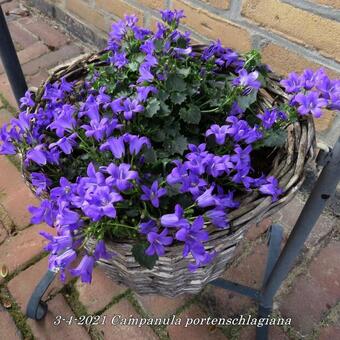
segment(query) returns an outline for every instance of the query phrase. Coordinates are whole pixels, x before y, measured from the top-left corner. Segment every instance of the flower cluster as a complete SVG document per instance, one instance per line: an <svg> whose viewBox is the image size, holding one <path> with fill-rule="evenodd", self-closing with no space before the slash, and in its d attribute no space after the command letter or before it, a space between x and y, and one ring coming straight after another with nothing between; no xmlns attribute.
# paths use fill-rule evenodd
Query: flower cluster
<svg viewBox="0 0 340 340"><path fill-rule="evenodd" d="M256 103L259 89L264 86L269 69L260 63L259 54L253 51L243 56L228 48L224 48L218 40L199 53L190 44L190 33L178 31L179 20L184 16L182 11L161 11L163 22L158 24L155 32L139 27L135 16L128 16L112 26L106 50L97 66L90 66L86 79L63 78L46 86L38 109L33 94L29 92L21 99L21 112L11 123L2 127L0 133L0 153L10 155L18 153L23 157L23 165L37 194L42 200L39 207L29 207L33 223L46 223L55 229L55 234L41 233L49 241L45 249L50 252L49 264L50 270L59 270L63 279L67 271L87 282L91 282L91 275L95 261L116 256L106 251L104 239L132 238L144 251L143 256L154 259L165 254L168 247L175 243L183 245L183 257L190 257L189 269L194 270L213 261L216 252L207 250L204 243L209 240L211 230L229 228L228 213L239 206L240 200L245 193L254 192L258 195L269 195L273 201L278 200L283 192L276 177L267 176L269 164L253 166L258 150L264 146L281 146L267 143L271 136L282 133L294 114L302 120L307 113L319 117L323 108L340 109L340 81L330 80L322 69L316 72L307 70L300 76L294 73L281 82L287 93L293 94L288 107L277 107L260 110ZM82 256L80 263L74 268L75 258Z"/></svg>

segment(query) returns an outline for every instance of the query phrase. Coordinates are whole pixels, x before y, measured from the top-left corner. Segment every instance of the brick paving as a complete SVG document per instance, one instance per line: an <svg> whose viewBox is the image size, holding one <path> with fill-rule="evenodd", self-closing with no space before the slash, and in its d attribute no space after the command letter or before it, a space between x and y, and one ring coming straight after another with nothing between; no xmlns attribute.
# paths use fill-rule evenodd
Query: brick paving
<svg viewBox="0 0 340 340"><path fill-rule="evenodd" d="M52 284L45 296L48 300L49 312L44 321L38 322L26 319L24 314L28 297L47 267L47 258L42 249L45 242L37 231L50 229L46 224L31 227L26 205L36 204L37 200L26 187L12 159L0 155L0 271L6 266L9 275L0 279L0 338L11 340L18 339L149 339L217 339L255 339L255 327L183 326L186 318L206 317L210 316L225 317L251 314L255 317L255 306L253 301L237 294L210 286L197 296L187 295L172 299L155 295L147 296L138 296L125 287L108 279L97 267L94 272L93 284L89 286L70 279L63 286L58 280ZM275 299L275 316L292 318L292 325L284 327L275 326L270 328L270 339L340 339L340 242L338 201L334 201L332 205L320 218L303 251L303 256L288 276ZM9 25L29 86L36 86L47 77L49 69L86 51L86 47L64 32L56 25L35 14L27 16L13 15L8 16ZM287 237L306 200L306 189L276 215L250 228L244 240L237 250L237 258L225 272L222 277L255 287L260 286L265 265L267 252L265 236L266 231L273 221L282 223ZM109 319L118 314L122 316L165 317L175 315L182 318L183 324L179 326L114 326L108 323L96 326L68 325L62 321L58 326L52 324L58 314L68 317L99 314ZM16 104L3 69L0 63L0 124L7 123L16 109ZM5 5L5 10L22 12L17 1Z"/></svg>

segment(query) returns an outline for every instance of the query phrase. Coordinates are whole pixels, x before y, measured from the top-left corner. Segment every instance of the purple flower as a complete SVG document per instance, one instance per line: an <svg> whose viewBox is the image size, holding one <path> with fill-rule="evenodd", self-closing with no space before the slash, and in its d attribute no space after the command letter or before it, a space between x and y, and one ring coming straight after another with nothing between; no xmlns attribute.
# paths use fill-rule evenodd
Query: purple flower
<svg viewBox="0 0 340 340"><path fill-rule="evenodd" d="M66 200L70 199L73 192L76 186L77 185L73 184L66 179L65 177L61 177L59 183L60 181L60 187L55 187L50 190L50 195L51 199L59 199Z"/></svg>
<svg viewBox="0 0 340 340"><path fill-rule="evenodd" d="M312 91L305 94L301 93L299 93L295 96L294 100L298 105L298 112L302 115L306 115L310 113L312 113L314 117L318 118L322 116L322 108L324 108L327 106L327 102L324 98L319 98L319 93L315 91Z"/></svg>
<svg viewBox="0 0 340 340"><path fill-rule="evenodd" d="M36 146L32 149L29 150L26 155L26 160L30 160L40 165L46 165L47 161L46 152L42 150L44 147L45 146L41 144Z"/></svg>
<svg viewBox="0 0 340 340"><path fill-rule="evenodd" d="M212 194L212 193L214 189L214 185L212 185L209 189L205 190L205 192L195 199L199 207L204 208L215 205L219 205L219 201L217 197L213 195Z"/></svg>
<svg viewBox="0 0 340 340"><path fill-rule="evenodd" d="M150 93L154 93L154 94L158 92L158 89L153 86L149 85L151 86L138 86L137 89L137 100L140 102L145 102L147 99Z"/></svg>
<svg viewBox="0 0 340 340"><path fill-rule="evenodd" d="M44 175L46 174L36 172L32 172L31 175L31 180L32 184L36 189L36 194L39 195L49 187L52 183L52 182L49 178Z"/></svg>
<svg viewBox="0 0 340 340"><path fill-rule="evenodd" d="M108 252L107 252L104 240L99 240L96 245L95 250L93 254L94 258L97 260L101 259L100 258L104 259L108 259L112 258L113 254Z"/></svg>
<svg viewBox="0 0 340 340"><path fill-rule="evenodd" d="M72 92L73 88L75 82L68 82L66 79L66 77L62 77L60 85L60 87L59 87L62 92L64 92L68 93Z"/></svg>
<svg viewBox="0 0 340 340"><path fill-rule="evenodd" d="M50 149L56 146L57 146L66 154L71 154L74 146L78 145L77 144L75 140L76 137L77 139L77 135L78 134L74 133L68 137L63 137L58 141L49 145L49 147Z"/></svg>
<svg viewBox="0 0 340 340"><path fill-rule="evenodd" d="M255 125L252 129L249 125L248 122L244 120L240 120L235 116L231 116L226 119L227 122L233 123L230 125L228 125L228 128L227 133L232 136L236 142L243 140L246 142L244 143L250 144L261 138L262 138L262 133L257 129L259 128Z"/></svg>
<svg viewBox="0 0 340 340"><path fill-rule="evenodd" d="M146 54L148 54L146 55L153 54L154 50L155 52L155 47L153 39L148 39L141 45L140 50Z"/></svg>
<svg viewBox="0 0 340 340"><path fill-rule="evenodd" d="M166 214L162 216L160 221L163 226L166 227L179 227L177 228L185 227L189 226L189 222L183 216L184 212L182 208L178 203L175 207L175 213L171 214Z"/></svg>
<svg viewBox="0 0 340 340"><path fill-rule="evenodd" d="M154 78L154 76L151 72L151 64L147 62L145 62L140 65L139 70L140 77L138 78L137 83L150 82L152 82Z"/></svg>
<svg viewBox="0 0 340 340"><path fill-rule="evenodd" d="M119 69L123 67L128 64L128 59L126 58L126 54L125 52L119 53L120 52L115 52L113 56L109 58L111 63L112 63Z"/></svg>
<svg viewBox="0 0 340 340"><path fill-rule="evenodd" d="M233 85L241 86L244 87L248 87L256 89L259 89L261 85L261 83L257 80L259 75L258 71L254 71L248 74L247 70L245 69L244 69L239 70L238 74L240 75L233 80Z"/></svg>
<svg viewBox="0 0 340 340"><path fill-rule="evenodd" d="M142 185L141 188L144 193L145 194L141 195L141 199L145 201L151 201L151 203L154 207L159 208L159 198L165 195L167 191L163 188L159 188L158 185L158 180L154 181L151 187L152 188Z"/></svg>
<svg viewBox="0 0 340 340"><path fill-rule="evenodd" d="M142 106L136 99L130 100L132 99L128 98L124 100L123 106L124 116L126 120L130 120L134 117L135 113L141 112L144 111L144 106Z"/></svg>
<svg viewBox="0 0 340 340"><path fill-rule="evenodd" d="M72 132L76 125L76 121L73 115L75 111L75 109L72 105L66 104L65 103L60 111L60 112L53 122L49 125L46 127L52 130L56 130L56 133L58 137L63 137L65 132L65 131Z"/></svg>
<svg viewBox="0 0 340 340"><path fill-rule="evenodd" d="M191 226L182 228L176 233L175 237L177 240L185 242L183 252L183 256L186 257L190 251L196 262L195 264L189 264L189 270L195 270L200 266L204 265L208 263L213 259L213 255L208 253L205 249L202 243L209 239L209 235L207 231L203 230L204 226L204 220L202 216L196 218Z"/></svg>
<svg viewBox="0 0 340 340"><path fill-rule="evenodd" d="M267 178L267 184L264 184L259 187L259 191L264 194L273 196L272 197L272 200L273 202L277 200L279 195L281 195L283 192L281 188L279 186L278 182L276 178L272 176L271 176Z"/></svg>
<svg viewBox="0 0 340 340"><path fill-rule="evenodd" d="M263 113L262 114L258 114L257 116L262 122L263 127L266 129L270 129L276 122L278 118L278 111L275 109L265 109Z"/></svg>
<svg viewBox="0 0 340 340"><path fill-rule="evenodd" d="M205 136L207 137L211 135L214 135L216 140L216 143L220 145L222 145L225 143L225 139L228 131L228 125L220 126L216 124L213 124L206 132Z"/></svg>
<svg viewBox="0 0 340 340"><path fill-rule="evenodd" d="M25 107L32 107L36 104L35 103L31 97L32 97L32 93L30 91L26 91L24 97L20 98L20 108Z"/></svg>
<svg viewBox="0 0 340 340"><path fill-rule="evenodd" d="M191 243L202 242L206 241L209 239L209 235L207 231L203 230L204 226L204 220L202 216L198 216L194 221L191 226L187 227L183 227L179 229L176 233L175 238L180 241L191 244Z"/></svg>
<svg viewBox="0 0 340 340"><path fill-rule="evenodd" d="M40 234L50 241L44 248L45 250L50 252L53 254L57 254L67 248L71 248L73 243L73 238L69 235L53 236L43 231L40 231Z"/></svg>
<svg viewBox="0 0 340 340"><path fill-rule="evenodd" d="M94 257L93 256L85 255L82 259L78 266L74 269L70 270L70 273L74 276L80 276L82 282L85 283L91 283L92 279L92 274L95 261Z"/></svg>
<svg viewBox="0 0 340 340"><path fill-rule="evenodd" d="M180 20L180 19L185 17L184 12L183 10L179 10L179 11L175 9L176 10L172 11L168 9L164 10L162 10L160 11L162 18L162 20L166 22L170 25L174 23L175 23L177 26Z"/></svg>
<svg viewBox="0 0 340 340"><path fill-rule="evenodd" d="M108 139L106 143L102 144L100 147L100 151L103 151L110 150L115 158L118 159L122 158L125 154L125 150L124 139L123 137L112 137Z"/></svg>
<svg viewBox="0 0 340 340"><path fill-rule="evenodd" d="M123 200L122 196L114 191L110 190L110 188L106 186L99 186L95 190L88 192L88 196L82 206L83 212L94 221L98 221L105 216L113 218L117 217L116 216L116 210L113 204L117 202Z"/></svg>
<svg viewBox="0 0 340 340"><path fill-rule="evenodd" d="M69 267L71 263L75 260L77 256L76 252L72 249L69 249L64 252L56 257L54 261L55 267L61 268L63 269Z"/></svg>
<svg viewBox="0 0 340 340"><path fill-rule="evenodd" d="M165 246L172 244L173 240L172 236L167 236L169 230L165 229L159 234L155 232L153 231L152 231L147 234L147 239L150 243L149 247L145 250L145 253L150 256L156 254L160 256L164 255L165 251Z"/></svg>
<svg viewBox="0 0 340 340"><path fill-rule="evenodd" d="M133 186L130 182L130 181L138 179L138 175L137 171L131 170L130 171L131 166L132 165L123 163L118 166L112 163L107 167L103 169L111 176L107 177L106 182L108 185L112 185L116 187L119 191L124 191L129 189Z"/></svg>
<svg viewBox="0 0 340 340"><path fill-rule="evenodd" d="M299 92L302 86L300 78L295 72L288 74L288 78L282 80L280 83L285 89L286 92L289 93L294 93Z"/></svg>
<svg viewBox="0 0 340 340"><path fill-rule="evenodd" d="M220 229L223 229L228 227L229 226L226 212L223 210L219 208L215 208L211 210L210 210L205 213L205 215L211 222L214 226Z"/></svg>
<svg viewBox="0 0 340 340"><path fill-rule="evenodd" d="M140 233L145 234L147 234L151 232L156 232L158 229L157 223L153 220L148 220L148 221L140 223Z"/></svg>
<svg viewBox="0 0 340 340"><path fill-rule="evenodd" d="M242 149L242 147L238 145L237 144L234 150L235 154L231 156L231 161L236 164L235 167L236 170L241 170L250 166L250 153L252 150L251 144L250 146L249 144L246 148Z"/></svg>
<svg viewBox="0 0 340 340"><path fill-rule="evenodd" d="M238 116L244 113L244 110L239 106L237 101L235 101L232 105L230 111L230 113L229 114L234 116Z"/></svg>
<svg viewBox="0 0 340 340"><path fill-rule="evenodd" d="M144 145L148 147L152 146L151 145L149 139L146 137L141 137L134 135L129 134L125 134L124 137L124 141L129 144L129 150L132 156L133 155L137 155L141 150Z"/></svg>

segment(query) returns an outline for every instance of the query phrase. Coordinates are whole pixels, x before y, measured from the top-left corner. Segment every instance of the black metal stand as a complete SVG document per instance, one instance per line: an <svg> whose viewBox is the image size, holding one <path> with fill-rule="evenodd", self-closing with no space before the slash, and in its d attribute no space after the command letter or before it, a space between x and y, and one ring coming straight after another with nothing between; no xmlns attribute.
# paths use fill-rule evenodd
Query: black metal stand
<svg viewBox="0 0 340 340"><path fill-rule="evenodd" d="M262 288L258 290L219 278L210 284L226 289L234 291L240 294L248 296L254 299L258 302L258 318L268 318L272 312L273 302L273 298L294 264L307 239L324 208L327 202L335 193L336 187L340 180L340 136L333 149L326 154L320 155L319 159L324 167L297 221L292 231L282 252L280 252L280 246L282 239L283 230L281 226L276 224L272 225L269 231L269 249L266 269L263 282ZM257 327L256 340L268 340L268 325L262 327Z"/></svg>
<svg viewBox="0 0 340 340"><path fill-rule="evenodd" d="M269 231L269 248L266 269L261 290L259 290L226 280L220 279L211 282L212 285L225 289L231 290L254 299L258 302L258 318L267 318L272 313L273 299L281 284L288 274L299 254L307 238L323 210L328 199L334 195L338 183L340 179L340 137L332 150L319 156L320 164L324 167L298 219L282 252L280 251L283 234L283 228L276 224L272 225ZM0 54L12 88L18 103L20 98L24 95L27 87L3 13L0 5ZM43 295L57 274L49 270L37 286L28 303L26 313L28 317L36 320L40 320L44 318L47 312L47 304L41 300ZM256 336L257 340L264 340L268 339L268 326L258 327Z"/></svg>
<svg viewBox="0 0 340 340"><path fill-rule="evenodd" d="M26 314L29 318L36 320L40 320L44 318L47 312L48 308L46 302L42 301L41 299L45 292L56 276L56 272L51 271L47 271L39 283L36 287L27 305Z"/></svg>
<svg viewBox="0 0 340 340"><path fill-rule="evenodd" d="M1 7L1 3L5 3L0 1L0 56L4 66L9 81L13 92L19 107L20 105L20 98L24 95L27 90L27 86L23 72L19 62L15 48L8 29L4 14Z"/></svg>

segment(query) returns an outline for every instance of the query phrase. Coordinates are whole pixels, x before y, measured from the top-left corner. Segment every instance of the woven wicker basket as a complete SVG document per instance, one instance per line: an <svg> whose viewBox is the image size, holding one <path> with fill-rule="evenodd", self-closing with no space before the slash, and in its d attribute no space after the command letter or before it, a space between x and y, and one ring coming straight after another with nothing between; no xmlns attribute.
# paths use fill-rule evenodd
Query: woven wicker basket
<svg viewBox="0 0 340 340"><path fill-rule="evenodd" d="M134 243L130 240L117 242L106 241L107 248L117 254L110 261L102 260L98 261L99 266L103 267L107 275L114 280L124 284L140 294L149 294L154 293L169 296L176 296L183 293L197 293L208 283L221 275L233 257L235 249L249 226L274 213L280 209L292 199L304 180L304 170L306 162L314 157L316 145L313 119L309 117L287 126L288 137L284 146L280 149L274 150L275 155L269 175L273 175L279 180L279 184L285 193L279 200L273 203L270 196L265 197L253 192L242 197L240 207L228 214L231 227L226 230L219 230L211 228L209 241L205 243L207 250L213 249L217 251L217 255L211 264L194 272L187 270L188 261L192 261L191 257L183 259L182 254L183 246L175 244L167 248L165 255L159 258L152 270L141 267L135 260L131 251ZM63 77L70 81L77 80L80 87L88 71L88 66L93 63L98 67L105 63L99 59L101 53L83 56L70 64L62 66L54 70L53 74L40 86L36 93L37 106L31 110L35 112L45 104L41 100L46 84L53 82ZM287 96L279 85L279 77L271 72L265 89L260 89L258 104L260 110L288 101ZM33 189L28 174L23 171L23 175L28 185ZM194 51L200 52L204 45L194 45ZM87 248L93 247L93 241L89 241Z"/></svg>

